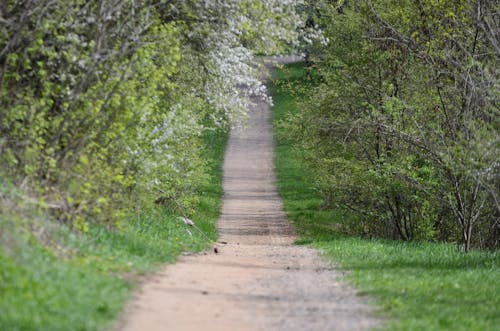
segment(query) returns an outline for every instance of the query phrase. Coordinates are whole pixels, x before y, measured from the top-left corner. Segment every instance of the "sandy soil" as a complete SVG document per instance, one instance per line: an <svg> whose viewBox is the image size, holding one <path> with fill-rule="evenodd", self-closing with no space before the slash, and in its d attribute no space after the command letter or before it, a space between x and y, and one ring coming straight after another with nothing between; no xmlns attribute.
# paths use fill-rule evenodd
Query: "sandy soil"
<svg viewBox="0 0 500 331"><path fill-rule="evenodd" d="M286 220L281 200L276 191L273 161L273 141L269 106L259 101L250 111L248 125L245 129L232 130L226 153L224 167L224 198L222 212L218 225L221 241L227 245L217 245L219 254L212 251L190 256L184 256L174 265L168 266L144 284L134 300L125 310L119 330L134 331L179 330L230 331L259 330L366 330L378 324L378 320L370 315L372 310L356 293L354 289L341 282L342 273L318 256L317 252L307 247L293 245L294 239L293 231Z"/></svg>

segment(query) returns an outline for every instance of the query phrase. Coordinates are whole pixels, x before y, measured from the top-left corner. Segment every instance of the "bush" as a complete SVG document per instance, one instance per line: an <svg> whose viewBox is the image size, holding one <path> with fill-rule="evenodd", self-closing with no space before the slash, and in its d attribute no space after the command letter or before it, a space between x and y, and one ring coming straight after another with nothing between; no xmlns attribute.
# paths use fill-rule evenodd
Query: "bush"
<svg viewBox="0 0 500 331"><path fill-rule="evenodd" d="M363 232L368 235L408 240L419 239L430 240L441 239L460 242L466 251L474 246L495 248L498 244L499 211L497 186L499 182L498 113L497 96L498 77L493 74L499 53L494 40L494 8L490 4L471 1L443 1L397 2L389 0L373 3L367 0L358 2L341 2L337 7L322 1L315 2L318 9L312 19L323 28L330 41L328 48L315 48L309 57L322 80L300 107L302 111L288 120L288 130L301 147L307 151L307 158L326 205L341 205L352 210L361 219Z"/></svg>

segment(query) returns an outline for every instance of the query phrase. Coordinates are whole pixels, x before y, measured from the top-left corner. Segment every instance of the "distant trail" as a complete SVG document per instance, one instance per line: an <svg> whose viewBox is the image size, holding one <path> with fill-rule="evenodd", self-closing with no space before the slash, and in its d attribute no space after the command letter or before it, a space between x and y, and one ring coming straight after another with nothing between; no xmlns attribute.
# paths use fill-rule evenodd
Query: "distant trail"
<svg viewBox="0 0 500 331"><path fill-rule="evenodd" d="M341 273L318 256L317 252L307 247L293 245L294 239L293 231L286 219L281 201L276 189L273 161L274 147L269 106L255 99L258 104L250 109L248 125L245 129L234 129L231 133L225 157L223 182L224 194L222 213L218 223L221 241L226 241L228 245L219 245L220 254L206 253L182 257L178 263L168 266L144 285L134 301L126 308L120 330L131 331L150 331L161 330L184 331L188 330L205 331L285 330L289 331L350 330L365 330L378 325L378 320L370 316L371 308L358 297L353 289L340 282ZM281 58L280 63L289 62L291 58Z"/></svg>

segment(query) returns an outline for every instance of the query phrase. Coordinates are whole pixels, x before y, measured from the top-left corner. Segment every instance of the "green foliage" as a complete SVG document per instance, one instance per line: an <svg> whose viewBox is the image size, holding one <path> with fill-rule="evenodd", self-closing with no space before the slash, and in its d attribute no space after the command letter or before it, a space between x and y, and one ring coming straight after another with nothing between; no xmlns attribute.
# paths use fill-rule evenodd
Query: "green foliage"
<svg viewBox="0 0 500 331"><path fill-rule="evenodd" d="M240 0L217 2L211 1L41 0L37 1L0 1L0 218L0 258L2 277L0 301L0 329L45 330L75 329L98 330L117 313L131 285L120 276L145 272L164 262L172 262L180 252L203 249L207 245L206 238L195 233L190 234L179 220L180 216L191 217L212 241L216 236L215 224L220 204L220 171L225 132L231 123L243 120L251 96L268 97L253 59L253 52L279 52L293 44L301 21L295 11L295 2Z"/></svg>
<svg viewBox="0 0 500 331"><path fill-rule="evenodd" d="M3 201L15 201L14 208L7 212L8 206L3 206L0 215L0 240L2 244L0 251L0 330L67 330L69 326L76 330L101 330L110 326L122 308L125 300L130 298L130 292L142 274L157 269L161 264L173 262L180 253L203 250L210 244L203 235L193 231L188 232L186 226L180 219L180 215L153 204L136 211L135 215L123 219L114 229L89 222L86 232L76 232L69 227L50 220L38 209L20 205L26 198L10 184L2 182L0 197ZM206 235L213 240L217 237L215 224L220 208L222 192L222 164L226 135L223 131L210 131L203 136L202 155L206 158L209 171L208 179L197 194L198 202L189 216Z"/></svg>
<svg viewBox="0 0 500 331"><path fill-rule="evenodd" d="M371 297L380 308L378 313L385 322L381 329L401 330L499 330L500 285L497 280L500 270L500 252L488 252L472 251L464 255L452 244L427 243L422 241L406 242L375 239L364 239L354 236L345 236L346 232L352 234L361 232L359 216L342 206L325 208L323 202L325 198L323 192L314 189L315 174L306 161L308 151L297 147L296 141L289 139L287 121L290 115L300 111L300 100L311 86L311 81L304 77L305 70L302 64L292 64L279 71L272 90L274 105L273 111L277 142L276 164L279 192L284 201L285 210L299 235L298 244L309 244L323 251L325 256L346 270L346 278L361 290L361 294ZM418 230L426 233L427 229ZM290 86L296 87L290 91Z"/></svg>
<svg viewBox="0 0 500 331"><path fill-rule="evenodd" d="M498 244L499 225L498 192L499 175L498 122L498 76L489 74L498 63L498 47L493 37L496 23L491 23L498 6L475 1L366 1L340 2L334 7L327 1L310 1L311 8L316 8L314 19L323 29L330 42L328 47L311 49L308 65L316 69L321 81L304 96L305 101L300 104L301 111L290 115L285 121L288 135L305 152L304 156L326 207L342 206L356 214L362 234L387 238L430 240L442 239L461 243L466 251L472 247L495 248Z"/></svg>
<svg viewBox="0 0 500 331"><path fill-rule="evenodd" d="M44 0L35 2L1 2L0 12L0 172L26 188L26 194L41 201L55 217L84 232L89 228L89 223L101 223L113 226L136 207L155 200L188 214L197 203L196 193L207 179L207 165L201 152L204 131L228 126L229 121L242 119L250 94L266 95L256 69L250 64L253 51L261 52L265 48L277 53L296 39L296 27L299 23L292 1L288 7L277 1L229 1L223 6L215 2L181 1L85 1L75 0L60 2ZM241 89L241 85L249 85L248 91Z"/></svg>
<svg viewBox="0 0 500 331"><path fill-rule="evenodd" d="M214 222L218 214L221 192L220 181L225 132L230 124L243 120L251 97L268 97L253 59L254 52L280 52L295 43L301 21L295 10L296 0L286 2L274 0L188 1L71 0L65 1L0 1L0 189L0 271L0 329L24 330L99 329L117 313L131 285L122 278L150 270L163 262L171 262L183 251L199 250L207 246L206 238L186 230L179 217L191 217L212 241L217 237Z"/></svg>

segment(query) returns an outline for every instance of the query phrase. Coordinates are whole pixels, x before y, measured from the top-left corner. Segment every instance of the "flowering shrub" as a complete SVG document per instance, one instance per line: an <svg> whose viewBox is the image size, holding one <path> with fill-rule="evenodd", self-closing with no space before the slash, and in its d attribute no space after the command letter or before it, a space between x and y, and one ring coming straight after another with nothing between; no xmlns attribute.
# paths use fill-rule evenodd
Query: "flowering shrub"
<svg viewBox="0 0 500 331"><path fill-rule="evenodd" d="M79 0L59 1L40 0L35 2L3 1L0 5L0 160L0 176L7 177L24 188L27 194L36 197L60 218L83 230L89 220L112 224L135 207L154 201L166 203L184 211L189 210L193 194L205 178L206 164L202 157L202 136L205 130L228 129L228 124L243 119L251 94L266 98L266 91L259 79L259 69L252 62L254 52L279 52L290 48L296 41L302 20L295 11L296 1L256 0L236 1L133 1L121 0L83 1Z"/></svg>

